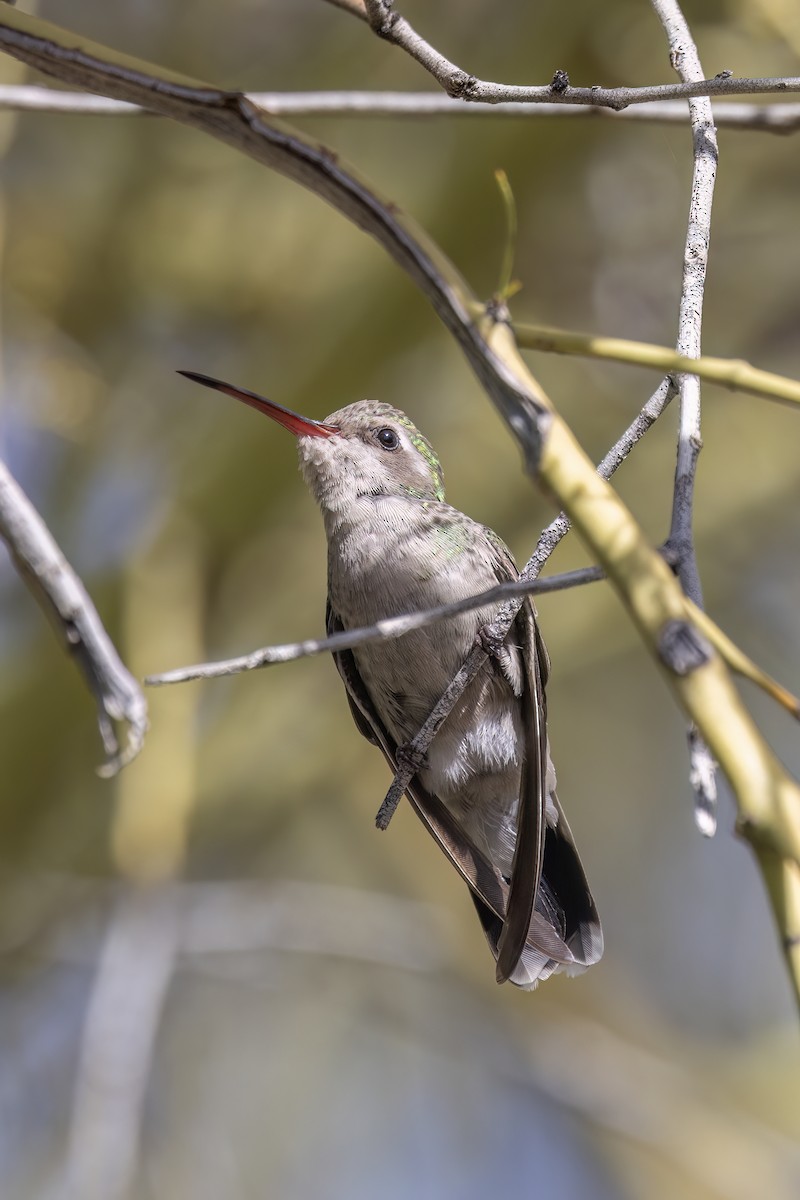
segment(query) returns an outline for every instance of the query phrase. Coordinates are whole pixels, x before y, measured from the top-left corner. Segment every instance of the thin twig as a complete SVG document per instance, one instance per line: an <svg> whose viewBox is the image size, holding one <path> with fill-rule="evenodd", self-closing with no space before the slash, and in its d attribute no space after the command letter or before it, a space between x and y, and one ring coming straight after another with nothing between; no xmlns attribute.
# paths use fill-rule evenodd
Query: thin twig
<svg viewBox="0 0 800 1200"><path fill-rule="evenodd" d="M579 356L631 365L650 367L676 374L689 372L729 390L745 392L795 406L800 405L800 381L756 368L746 361L703 356L693 359L665 346L514 321L513 328L519 347L540 351Z"/></svg>
<svg viewBox="0 0 800 1200"><path fill-rule="evenodd" d="M270 92L247 92L247 99L273 115L384 117L414 117L429 116L538 118L549 117L597 118L652 123L685 124L688 109L684 101L648 102L622 110L555 103L537 103L467 104L437 92L346 91ZM97 116L157 116L144 106L111 98L32 85L0 85L0 110L25 111ZM761 105L732 102L718 105L713 112L717 127L788 134L800 129L800 104L787 102Z"/></svg>
<svg viewBox="0 0 800 1200"><path fill-rule="evenodd" d="M65 558L41 517L4 464L0 460L0 532L22 577L41 606L59 629L69 652L74 655L96 701L99 728L108 760L99 771L105 775L113 774L137 755L142 747L147 727L147 703L137 682L121 661L84 586ZM120 749L113 722L126 722L126 745Z"/></svg>
<svg viewBox="0 0 800 1200"><path fill-rule="evenodd" d="M421 36L395 8L392 0L363 0L369 23L377 35L404 50L434 78L449 96L465 101L493 104L508 102L533 104L558 102L567 105L588 105L619 110L629 105L662 100L687 99L695 97L752 94L783 94L800 90L800 78L735 78L730 71L723 70L712 79L702 79L673 84L610 88L599 86L571 87L564 71L557 71L551 84L534 86L511 85L481 80L450 61ZM361 17L352 4L341 4L344 8Z"/></svg>
<svg viewBox="0 0 800 1200"><path fill-rule="evenodd" d="M694 163L679 312L679 328L676 350L684 358L695 359L701 356L702 321L711 227L711 214L718 161L718 146L711 103L708 98L695 98L689 104ZM703 607L702 589L697 565L693 531L694 494L698 457L702 447L700 379L696 370L678 375L680 417L671 524L668 545L678 554L677 573L685 593L699 608ZM703 79L703 72L696 46L677 0L652 0L654 8L664 27L668 40L671 63L683 82L691 83ZM690 779L704 783L695 793L695 820L702 832L707 833L716 815L710 810L712 791L705 783L712 755L692 722L689 727Z"/></svg>
<svg viewBox="0 0 800 1200"><path fill-rule="evenodd" d="M502 303L508 300L519 288L519 284L512 281L518 232L518 219L515 199L506 171L499 167L494 173L503 206L506 225L506 234L496 295L497 301Z"/></svg>
<svg viewBox="0 0 800 1200"><path fill-rule="evenodd" d="M24 112L43 112L53 114L98 115L107 116L145 115L148 111L141 106L86 93L63 91L37 85L1 85L0 90L0 110Z"/></svg>
<svg viewBox="0 0 800 1200"><path fill-rule="evenodd" d="M178 668L170 671L147 676L144 681L147 686L160 686L196 680L223 677L308 657L351 649L374 641L395 639L413 631L479 608L515 597L555 592L602 580L605 576L601 568L592 566L568 572L543 580L521 580L499 584L479 594L454 602L415 612L385 618L371 625L321 638L265 647L237 657Z"/></svg>

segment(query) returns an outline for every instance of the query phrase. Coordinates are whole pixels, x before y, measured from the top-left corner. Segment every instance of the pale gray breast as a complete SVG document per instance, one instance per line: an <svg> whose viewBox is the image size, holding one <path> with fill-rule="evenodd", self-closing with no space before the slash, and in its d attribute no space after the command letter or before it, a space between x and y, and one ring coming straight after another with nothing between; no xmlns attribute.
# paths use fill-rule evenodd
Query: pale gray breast
<svg viewBox="0 0 800 1200"><path fill-rule="evenodd" d="M486 548L484 528L442 503L424 506L385 496L365 502L362 519L332 533L329 543L329 586L331 602L346 629L372 623L382 617L415 611L468 596L497 582ZM472 647L478 628L492 615L488 610L463 614L447 622L417 630L392 641L371 643L353 652L362 677L387 726L399 741L412 736ZM451 513L461 522L454 537Z"/></svg>

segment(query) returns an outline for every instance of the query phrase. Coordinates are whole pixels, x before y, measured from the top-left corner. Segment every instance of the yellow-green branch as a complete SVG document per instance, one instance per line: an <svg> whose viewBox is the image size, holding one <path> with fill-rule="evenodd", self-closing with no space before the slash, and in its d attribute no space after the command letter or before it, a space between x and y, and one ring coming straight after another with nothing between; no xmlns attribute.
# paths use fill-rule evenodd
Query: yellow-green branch
<svg viewBox="0 0 800 1200"><path fill-rule="evenodd" d="M608 337L526 323L514 322L513 328L519 346L526 349L577 356L657 369L669 374L692 374L730 390L740 391L792 405L800 405L800 381L756 368L744 360L732 360L708 356L688 358L667 347L620 338Z"/></svg>

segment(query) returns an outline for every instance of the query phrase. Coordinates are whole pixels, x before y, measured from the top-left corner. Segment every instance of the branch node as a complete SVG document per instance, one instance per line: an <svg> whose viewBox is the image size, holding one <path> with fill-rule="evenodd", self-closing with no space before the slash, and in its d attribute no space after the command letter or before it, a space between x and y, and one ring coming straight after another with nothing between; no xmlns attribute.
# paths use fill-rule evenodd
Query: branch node
<svg viewBox="0 0 800 1200"><path fill-rule="evenodd" d="M554 74L550 84L551 91L558 95L564 94L568 89L570 85L569 75L564 69L557 69Z"/></svg>
<svg viewBox="0 0 800 1200"><path fill-rule="evenodd" d="M366 15L371 28L377 35L383 38L391 38L392 29L400 18L398 13L393 8L393 0L365 0Z"/></svg>
<svg viewBox="0 0 800 1200"><path fill-rule="evenodd" d="M497 622L493 621L480 627L475 639L475 645L480 647L488 657L499 662L503 656L505 651L504 642L508 630L498 627Z"/></svg>
<svg viewBox="0 0 800 1200"><path fill-rule="evenodd" d="M484 307L483 313L493 324L501 324L510 326L511 322L511 315L505 297L497 293L487 301Z"/></svg>
<svg viewBox="0 0 800 1200"><path fill-rule="evenodd" d="M712 658L712 647L706 638L687 620L674 619L669 621L662 627L658 640L658 651L660 659L668 669L678 676L686 676L707 663Z"/></svg>
<svg viewBox="0 0 800 1200"><path fill-rule="evenodd" d="M445 88L446 92L451 98L467 101L473 98L476 93L478 82L477 77L462 70L458 70L446 81Z"/></svg>

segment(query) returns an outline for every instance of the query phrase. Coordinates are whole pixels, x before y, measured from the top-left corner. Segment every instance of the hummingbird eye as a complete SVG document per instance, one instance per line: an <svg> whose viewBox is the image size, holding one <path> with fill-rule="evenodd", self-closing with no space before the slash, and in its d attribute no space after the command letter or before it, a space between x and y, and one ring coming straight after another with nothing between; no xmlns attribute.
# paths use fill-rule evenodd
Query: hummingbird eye
<svg viewBox="0 0 800 1200"><path fill-rule="evenodd" d="M398 448L400 444L400 438L396 431L390 427L382 427L376 431L376 435L377 439L383 448L389 450L393 450Z"/></svg>

